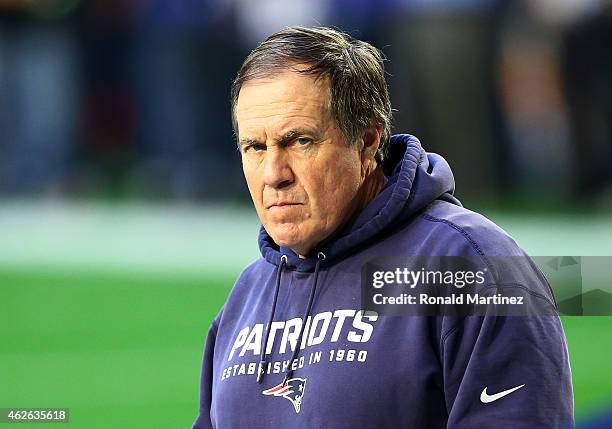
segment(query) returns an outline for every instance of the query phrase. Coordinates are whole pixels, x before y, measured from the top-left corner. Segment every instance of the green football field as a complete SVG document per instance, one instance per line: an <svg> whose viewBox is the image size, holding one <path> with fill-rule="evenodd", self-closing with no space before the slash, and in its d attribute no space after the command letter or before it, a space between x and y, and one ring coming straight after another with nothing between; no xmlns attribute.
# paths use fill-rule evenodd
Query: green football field
<svg viewBox="0 0 612 429"><path fill-rule="evenodd" d="M255 244L257 223L253 213L227 208L103 207L21 204L0 207L0 223L2 230L0 256L0 407L70 407L70 428L187 428L196 416L200 362L206 331L242 266L257 255ZM569 346L573 376L577 421L582 421L610 406L612 399L612 317L564 317L563 321ZM558 218L492 215L496 221L515 236L530 253L542 255L612 254L612 250L602 237L612 237L612 223L606 218Z"/></svg>

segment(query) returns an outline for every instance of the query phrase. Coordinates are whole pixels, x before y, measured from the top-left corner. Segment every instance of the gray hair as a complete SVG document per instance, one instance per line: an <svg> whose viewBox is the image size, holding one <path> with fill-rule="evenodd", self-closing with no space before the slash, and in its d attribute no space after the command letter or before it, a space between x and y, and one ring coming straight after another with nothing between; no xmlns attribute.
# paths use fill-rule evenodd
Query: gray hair
<svg viewBox="0 0 612 429"><path fill-rule="evenodd" d="M349 35L333 29L323 27L307 28L295 26L285 28L271 35L257 46L247 57L241 67L232 85L231 92L232 121L235 134L238 135L238 130L235 110L240 90L244 84L252 80L269 77L288 69L319 78L330 78L330 92L331 112L348 143L353 144L358 137L374 123L382 126L381 140L376 156L377 162L382 162L385 157L391 134L392 110L384 74L384 58L380 50L370 44L353 38ZM304 68L294 68L297 64L307 66Z"/></svg>

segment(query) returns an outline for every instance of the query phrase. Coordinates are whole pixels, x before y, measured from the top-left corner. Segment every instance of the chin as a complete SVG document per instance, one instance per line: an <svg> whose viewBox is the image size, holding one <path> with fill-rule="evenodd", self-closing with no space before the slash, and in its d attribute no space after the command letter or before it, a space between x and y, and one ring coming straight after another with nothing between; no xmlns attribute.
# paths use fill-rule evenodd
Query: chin
<svg viewBox="0 0 612 429"><path fill-rule="evenodd" d="M280 246L287 247L293 249L297 247L301 244L301 240L300 240L296 237L289 237L283 234L280 235L276 234L270 234L276 244Z"/></svg>
<svg viewBox="0 0 612 429"><path fill-rule="evenodd" d="M297 225L292 224L290 225L285 224L283 225L273 226L270 230L266 229L274 241L277 245L290 248L294 250L302 247L304 243L303 238L303 234L299 229Z"/></svg>

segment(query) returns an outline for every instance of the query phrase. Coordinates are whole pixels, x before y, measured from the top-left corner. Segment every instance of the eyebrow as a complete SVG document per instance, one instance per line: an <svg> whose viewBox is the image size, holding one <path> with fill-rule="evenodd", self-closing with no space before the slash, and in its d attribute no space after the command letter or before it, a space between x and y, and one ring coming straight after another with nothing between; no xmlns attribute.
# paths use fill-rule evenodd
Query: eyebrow
<svg viewBox="0 0 612 429"><path fill-rule="evenodd" d="M318 133L315 133L302 128L296 128L290 130L286 132L281 136L274 139L275 143L280 146L284 146L288 144L297 137L301 135L310 134L315 140L319 138ZM245 138L239 140L239 148L242 147L255 144L265 144L265 141L261 141L256 139L249 138Z"/></svg>

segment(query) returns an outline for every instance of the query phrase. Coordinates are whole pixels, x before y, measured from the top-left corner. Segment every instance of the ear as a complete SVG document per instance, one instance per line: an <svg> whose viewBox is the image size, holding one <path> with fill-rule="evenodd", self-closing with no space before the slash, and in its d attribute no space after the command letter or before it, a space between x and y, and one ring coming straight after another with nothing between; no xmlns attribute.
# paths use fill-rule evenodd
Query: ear
<svg viewBox="0 0 612 429"><path fill-rule="evenodd" d="M362 142L360 158L361 158L361 172L363 178L370 171L372 171L376 166L375 158L380 142L382 131L382 124L371 124L373 125L362 133Z"/></svg>

